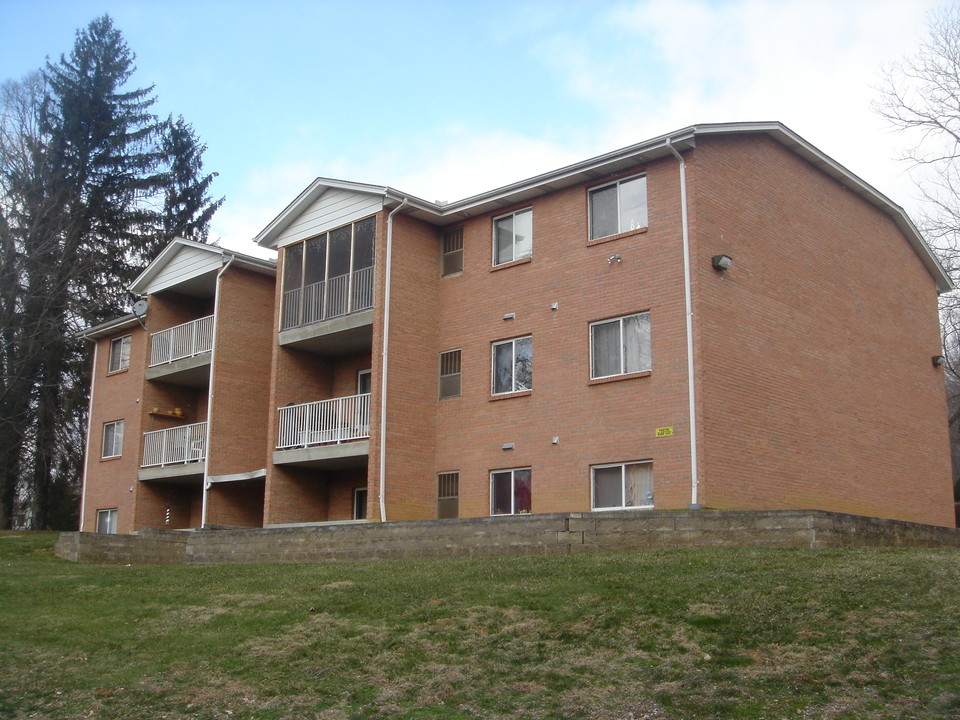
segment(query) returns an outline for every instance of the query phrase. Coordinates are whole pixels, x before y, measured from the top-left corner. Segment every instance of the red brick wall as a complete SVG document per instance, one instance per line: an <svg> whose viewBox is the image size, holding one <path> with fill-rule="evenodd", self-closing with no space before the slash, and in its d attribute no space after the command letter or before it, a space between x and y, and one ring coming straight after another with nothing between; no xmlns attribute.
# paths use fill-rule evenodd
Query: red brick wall
<svg viewBox="0 0 960 720"><path fill-rule="evenodd" d="M647 171L649 230L626 234L601 243L588 243L587 190L615 176L533 200L533 255L529 261L498 269L491 268L493 217L525 206L510 207L466 222L464 234L464 268L463 275L440 279L439 336L429 365L433 368L428 390L436 397L438 352L462 346L462 396L439 401L437 417L437 455L433 473L460 470L460 516L480 516L490 514L489 472L495 469L532 466L533 512L590 510L590 465L635 460L652 460L657 508L681 508L689 503L688 437L687 432L684 315L680 233L679 194L675 165L663 160L627 174ZM651 312L653 370L648 376L597 383L590 381L589 323L642 311ZM533 337L533 391L528 395L495 400L491 394L491 342L529 334ZM674 427L673 437L654 439L657 427ZM435 480L431 472L422 480L430 485L435 500ZM503 444L513 442L515 450L502 451ZM503 320L505 313L516 313L515 319ZM622 262L606 261L618 253Z"/></svg>
<svg viewBox="0 0 960 720"><path fill-rule="evenodd" d="M267 445L270 409L268 376L274 335L272 329L275 278L236 267L229 267L221 276L217 306L216 339L212 372L212 405L207 473L212 476L254 472L266 468L264 449ZM217 484L217 492L209 492L207 499L207 524L237 526L262 525L263 507L263 481L231 488Z"/></svg>
<svg viewBox="0 0 960 720"><path fill-rule="evenodd" d="M754 136L701 140L689 159L695 229L693 233L700 302L696 309L702 407L702 503L717 508L816 508L942 525L953 525L943 374L930 362L940 349L935 282L889 218L769 138ZM710 256L722 252L733 257L733 267L721 275L710 267Z"/></svg>
<svg viewBox="0 0 960 720"><path fill-rule="evenodd" d="M398 213L394 218L389 339L386 466L386 507L388 520L428 519L436 516L436 493L434 482L436 442L438 322L439 309L439 232L435 227ZM375 338L383 333L375 325Z"/></svg>
<svg viewBox="0 0 960 720"><path fill-rule="evenodd" d="M146 362L147 333L136 326L97 341L96 364L93 370L95 391L89 420L90 430L89 450L86 460L86 476L84 510L81 520L81 531L96 532L97 509L118 508L117 532L128 533L134 530L135 493L130 490L137 485L137 473L140 464L141 412L141 388L143 368ZM103 424L120 419L124 419L124 434L121 457L102 460ZM131 334L130 368L114 373L108 373L111 340Z"/></svg>

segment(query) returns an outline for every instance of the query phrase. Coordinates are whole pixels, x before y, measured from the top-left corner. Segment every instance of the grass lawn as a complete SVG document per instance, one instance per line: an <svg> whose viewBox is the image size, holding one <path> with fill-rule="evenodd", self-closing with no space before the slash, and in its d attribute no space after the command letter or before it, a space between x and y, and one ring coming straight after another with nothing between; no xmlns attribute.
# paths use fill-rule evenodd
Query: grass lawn
<svg viewBox="0 0 960 720"><path fill-rule="evenodd" d="M317 718L567 718L626 719L785 718L960 718L960 553L956 550L895 549L816 550L730 549L643 551L593 555L292 565L124 566L72 564L53 557L54 534L0 533L0 718L84 718L135 720Z"/></svg>

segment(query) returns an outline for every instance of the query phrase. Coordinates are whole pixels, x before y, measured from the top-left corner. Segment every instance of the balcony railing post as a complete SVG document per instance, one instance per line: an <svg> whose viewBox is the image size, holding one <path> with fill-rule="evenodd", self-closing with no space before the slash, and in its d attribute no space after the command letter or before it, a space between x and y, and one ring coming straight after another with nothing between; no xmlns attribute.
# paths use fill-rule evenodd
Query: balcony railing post
<svg viewBox="0 0 960 720"><path fill-rule="evenodd" d="M196 462L206 459L206 422L197 423L144 433L144 446L142 467L149 467Z"/></svg>
<svg viewBox="0 0 960 720"><path fill-rule="evenodd" d="M213 316L211 315L151 334L151 355L150 366L161 365L209 351L212 347L212 338Z"/></svg>
<svg viewBox="0 0 960 720"><path fill-rule="evenodd" d="M279 408L278 449L288 449L326 443L350 441L369 437L369 421L370 393L362 394L288 406Z"/></svg>

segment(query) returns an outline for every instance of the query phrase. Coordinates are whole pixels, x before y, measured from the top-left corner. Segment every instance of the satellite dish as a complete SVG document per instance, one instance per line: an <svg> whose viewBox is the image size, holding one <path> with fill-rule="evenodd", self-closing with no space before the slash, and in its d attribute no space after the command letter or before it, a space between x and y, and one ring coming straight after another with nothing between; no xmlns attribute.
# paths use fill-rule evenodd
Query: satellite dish
<svg viewBox="0 0 960 720"><path fill-rule="evenodd" d="M132 314L138 318L144 317L146 315L147 309L148 304L146 300L141 299L134 303L132 307Z"/></svg>

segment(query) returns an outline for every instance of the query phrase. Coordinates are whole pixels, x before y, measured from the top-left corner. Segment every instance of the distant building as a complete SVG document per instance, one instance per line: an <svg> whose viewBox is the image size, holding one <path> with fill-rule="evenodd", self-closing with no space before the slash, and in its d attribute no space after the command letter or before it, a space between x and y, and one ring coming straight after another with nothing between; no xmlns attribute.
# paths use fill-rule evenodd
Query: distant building
<svg viewBox="0 0 960 720"><path fill-rule="evenodd" d="M734 123L691 127L457 202L436 204L381 186L317 178L255 240L279 251L279 264L188 241L173 241L130 287L149 301L144 318L125 317L86 331L96 347L81 530L129 533L142 527L258 526L343 521L422 519L636 507L677 508L820 509L942 525L954 525L943 373L934 358L941 354L936 295L952 288L950 280L901 208L779 123Z"/></svg>

